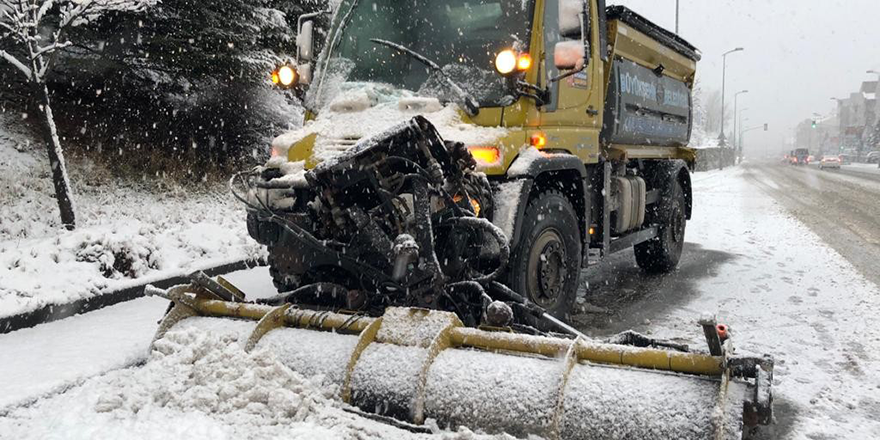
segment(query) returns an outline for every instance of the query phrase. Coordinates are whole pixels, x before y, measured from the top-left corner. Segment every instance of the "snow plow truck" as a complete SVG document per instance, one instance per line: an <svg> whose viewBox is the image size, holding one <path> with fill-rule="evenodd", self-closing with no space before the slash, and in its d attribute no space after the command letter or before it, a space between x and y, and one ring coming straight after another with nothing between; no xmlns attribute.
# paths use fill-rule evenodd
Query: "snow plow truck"
<svg viewBox="0 0 880 440"><path fill-rule="evenodd" d="M452 429L461 425L484 431L570 439L740 439L772 420L772 358L735 354L729 330L707 315L699 321L708 347L696 349L627 332L604 342L587 337L565 322L575 303L581 270L616 252L634 248L637 265L649 272L673 271L681 258L686 224L694 209L690 175L696 155L688 146L692 123L692 93L699 51L686 41L622 6L607 7L603 0L343 0L331 16L322 51L314 53L315 13L300 18L296 60L273 71L272 80L304 100L304 127L276 138L268 164L234 176L232 190L247 207L249 235L268 247L270 271L279 295L252 301L225 280L195 275L192 284L164 291L147 289L174 302L156 337L178 326L197 326L209 331L223 325L240 334L245 349L270 348L291 368L339 386L341 399L355 408L416 428L430 420Z"/></svg>

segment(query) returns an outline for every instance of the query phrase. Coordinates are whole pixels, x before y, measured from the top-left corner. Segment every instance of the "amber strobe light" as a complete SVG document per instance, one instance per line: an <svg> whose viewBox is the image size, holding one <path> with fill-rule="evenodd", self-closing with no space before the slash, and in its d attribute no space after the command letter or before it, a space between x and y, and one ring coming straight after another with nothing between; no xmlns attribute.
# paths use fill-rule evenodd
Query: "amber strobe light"
<svg viewBox="0 0 880 440"><path fill-rule="evenodd" d="M532 64L532 60L529 54L522 54L517 61L517 69L520 71L525 71L530 68Z"/></svg>
<svg viewBox="0 0 880 440"><path fill-rule="evenodd" d="M481 165L492 165L497 163L500 158L500 151L497 147L487 146L470 146L468 149L476 161Z"/></svg>
<svg viewBox="0 0 880 440"><path fill-rule="evenodd" d="M546 146L547 140L544 134L540 133L535 133L530 136L530 145L536 148L540 149Z"/></svg>

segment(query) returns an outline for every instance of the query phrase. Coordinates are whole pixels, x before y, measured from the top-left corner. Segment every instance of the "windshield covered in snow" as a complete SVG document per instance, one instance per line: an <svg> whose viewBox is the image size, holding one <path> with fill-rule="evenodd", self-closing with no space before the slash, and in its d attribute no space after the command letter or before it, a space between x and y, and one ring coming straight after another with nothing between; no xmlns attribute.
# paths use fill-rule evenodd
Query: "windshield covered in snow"
<svg viewBox="0 0 880 440"><path fill-rule="evenodd" d="M331 43L323 57L325 64L307 101L310 108L319 110L332 101L339 92L364 83L377 83L408 91L421 96L437 98L444 102L456 100L454 93L438 74L412 56L369 40L382 39L407 47L439 65L445 74L477 100L481 107L507 105L511 92L493 68L495 53L515 45L525 50L529 38L534 4L529 0L458 0L440 2L433 0L346 0L340 5L334 26L337 30L331 37Z"/></svg>

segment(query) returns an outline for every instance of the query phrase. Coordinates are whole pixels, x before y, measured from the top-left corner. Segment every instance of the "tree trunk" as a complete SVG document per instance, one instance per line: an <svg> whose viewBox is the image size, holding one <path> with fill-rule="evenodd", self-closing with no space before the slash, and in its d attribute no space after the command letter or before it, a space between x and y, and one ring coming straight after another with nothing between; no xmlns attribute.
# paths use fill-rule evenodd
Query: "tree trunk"
<svg viewBox="0 0 880 440"><path fill-rule="evenodd" d="M75 230L75 211L72 192L61 145L50 104L49 90L45 84L37 84L38 92L41 97L41 108L44 118L44 134L54 186L62 223L67 230Z"/></svg>

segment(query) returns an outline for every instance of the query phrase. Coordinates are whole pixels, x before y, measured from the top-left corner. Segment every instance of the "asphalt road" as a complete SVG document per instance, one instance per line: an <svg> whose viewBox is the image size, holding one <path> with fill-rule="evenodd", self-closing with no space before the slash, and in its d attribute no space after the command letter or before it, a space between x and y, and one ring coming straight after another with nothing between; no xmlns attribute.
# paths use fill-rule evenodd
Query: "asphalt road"
<svg viewBox="0 0 880 440"><path fill-rule="evenodd" d="M747 166L746 175L757 187L771 195L794 216L822 238L824 242L853 264L864 277L880 286L880 271L877 266L880 259L880 167L859 165L845 166L839 170L832 169L820 170L816 167L795 167L779 164L760 164Z"/></svg>

